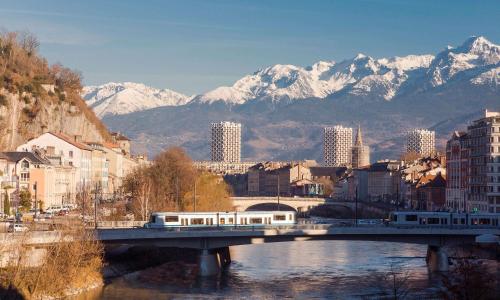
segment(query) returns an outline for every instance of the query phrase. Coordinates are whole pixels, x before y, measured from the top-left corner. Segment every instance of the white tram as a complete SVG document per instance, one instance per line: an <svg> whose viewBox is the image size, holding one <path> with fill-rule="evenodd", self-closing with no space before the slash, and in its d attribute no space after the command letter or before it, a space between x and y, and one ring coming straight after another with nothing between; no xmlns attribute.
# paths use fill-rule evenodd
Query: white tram
<svg viewBox="0 0 500 300"><path fill-rule="evenodd" d="M151 214L149 222L144 225L145 228L187 227L199 227L222 226L230 227L241 226L258 226L281 225L289 225L296 224L296 213L292 211L246 211L244 212L156 212Z"/></svg>
<svg viewBox="0 0 500 300"><path fill-rule="evenodd" d="M391 213L389 219L389 223L395 225L431 226L449 226L464 227L468 226L489 227L500 227L500 214L496 213L462 213L440 212L412 211L397 211Z"/></svg>

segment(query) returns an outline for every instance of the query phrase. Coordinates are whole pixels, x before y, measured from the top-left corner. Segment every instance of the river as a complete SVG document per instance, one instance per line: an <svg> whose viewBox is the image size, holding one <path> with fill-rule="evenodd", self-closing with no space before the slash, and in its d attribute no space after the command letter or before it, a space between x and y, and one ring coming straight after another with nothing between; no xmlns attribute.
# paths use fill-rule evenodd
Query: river
<svg viewBox="0 0 500 300"><path fill-rule="evenodd" d="M231 248L232 262L229 268L215 279L200 279L190 286L154 285L123 277L114 279L103 288L78 296L77 300L118 299L240 299L280 299L284 298L309 299L377 299L381 294L390 290L392 281L384 279L393 270L399 273L396 284L402 291L408 291L411 299L428 298L436 293L439 280L429 275L425 262L426 246L421 245L381 242L347 241L303 241L240 246Z"/></svg>

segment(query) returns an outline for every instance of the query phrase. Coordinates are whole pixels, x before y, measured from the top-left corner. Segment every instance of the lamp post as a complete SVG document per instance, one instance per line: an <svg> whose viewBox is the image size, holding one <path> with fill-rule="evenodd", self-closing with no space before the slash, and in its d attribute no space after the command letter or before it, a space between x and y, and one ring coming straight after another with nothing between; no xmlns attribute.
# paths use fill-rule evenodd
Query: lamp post
<svg viewBox="0 0 500 300"><path fill-rule="evenodd" d="M278 211L280 211L280 175L278 170L277 177L277 199L278 207Z"/></svg>
<svg viewBox="0 0 500 300"><path fill-rule="evenodd" d="M37 207L37 181L35 181L33 189L34 189L35 206L34 209L35 207L34 219L37 219L37 214L38 216L37 212L38 208Z"/></svg>
<svg viewBox="0 0 500 300"><path fill-rule="evenodd" d="M356 184L355 197L355 226L359 225L358 224L358 188Z"/></svg>

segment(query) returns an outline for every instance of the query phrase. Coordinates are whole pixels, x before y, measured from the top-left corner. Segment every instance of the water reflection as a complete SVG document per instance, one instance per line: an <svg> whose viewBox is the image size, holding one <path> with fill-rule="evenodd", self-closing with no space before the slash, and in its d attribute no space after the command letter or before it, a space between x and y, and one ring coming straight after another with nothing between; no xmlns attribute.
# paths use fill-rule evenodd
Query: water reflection
<svg viewBox="0 0 500 300"><path fill-rule="evenodd" d="M383 288L380 281L380 276L386 274L392 265L402 270L408 270L410 287L420 293L413 298L419 298L424 293L431 293L434 284L434 280L429 280L425 261L426 245L418 245L381 242L343 241L304 241L241 246L230 248L233 261L229 269L216 278L200 279L189 286L155 285L137 281L132 277L115 279L100 291L94 291L78 298L87 300L102 299L158 299L237 298L258 299L281 298L320 299L373 299Z"/></svg>

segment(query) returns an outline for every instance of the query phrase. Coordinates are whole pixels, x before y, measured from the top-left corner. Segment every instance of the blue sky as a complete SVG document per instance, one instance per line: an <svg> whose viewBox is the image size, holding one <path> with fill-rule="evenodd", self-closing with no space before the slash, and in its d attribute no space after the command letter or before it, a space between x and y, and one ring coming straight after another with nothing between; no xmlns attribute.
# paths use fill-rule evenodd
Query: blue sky
<svg viewBox="0 0 500 300"><path fill-rule="evenodd" d="M448 45L459 45L470 35L483 35L495 43L500 43L500 5L498 1L374 0L352 1L241 1L235 0L121 1L60 1L17 0L0 2L0 26L8 30L28 30L35 33L42 42L40 52L51 63L60 62L83 73L85 84L128 81L141 82L159 88L168 88L188 94L201 93L222 85L230 85L244 75L274 63L308 66L319 60L340 60L350 58L361 52L376 58L398 55L435 53Z"/></svg>

